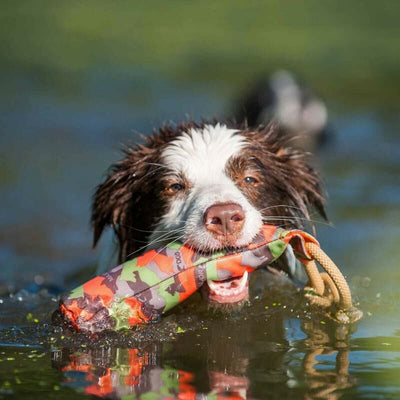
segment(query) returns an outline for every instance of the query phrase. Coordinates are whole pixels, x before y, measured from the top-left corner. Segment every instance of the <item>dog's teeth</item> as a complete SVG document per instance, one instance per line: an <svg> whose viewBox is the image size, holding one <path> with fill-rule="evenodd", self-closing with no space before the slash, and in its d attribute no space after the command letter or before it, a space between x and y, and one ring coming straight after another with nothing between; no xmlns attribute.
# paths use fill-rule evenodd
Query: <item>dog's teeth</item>
<svg viewBox="0 0 400 400"><path fill-rule="evenodd" d="M247 283L248 276L248 272L246 270L242 277L239 285L237 289L238 292L241 292L244 288Z"/></svg>
<svg viewBox="0 0 400 400"><path fill-rule="evenodd" d="M216 283L212 280L207 280L207 284L208 284L210 290L216 294L222 296L234 296L242 292L245 287L247 283L248 277L248 272L246 271L240 279L239 284L236 288L232 288L228 289L222 287Z"/></svg>
<svg viewBox="0 0 400 400"><path fill-rule="evenodd" d="M219 291L218 290L218 285L216 284L211 280L207 280L207 285L208 283L209 288L215 292Z"/></svg>

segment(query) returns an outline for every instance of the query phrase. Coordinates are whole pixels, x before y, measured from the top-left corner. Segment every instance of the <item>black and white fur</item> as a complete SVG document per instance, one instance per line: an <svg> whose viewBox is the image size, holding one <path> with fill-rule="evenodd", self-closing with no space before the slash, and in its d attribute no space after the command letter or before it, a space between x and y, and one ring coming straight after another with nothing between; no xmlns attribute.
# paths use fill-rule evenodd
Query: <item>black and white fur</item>
<svg viewBox="0 0 400 400"><path fill-rule="evenodd" d="M310 222L310 210L314 208L324 217L324 199L319 176L306 161L307 156L304 152L287 147L285 141L274 127L261 126L255 129L244 129L219 123L201 123L187 122L174 127L166 126L145 139L145 143L127 148L123 159L112 166L104 182L97 187L93 202L92 222L94 229L94 245L98 241L105 227L111 226L118 240L119 262L125 261L139 252L163 246L172 241L178 240L198 250L210 252L226 247L241 247L251 243L264 223L277 225L289 228L304 228L304 221ZM234 233L214 233L207 225L205 217L211 206L232 204L242 210L243 220L240 226Z"/></svg>

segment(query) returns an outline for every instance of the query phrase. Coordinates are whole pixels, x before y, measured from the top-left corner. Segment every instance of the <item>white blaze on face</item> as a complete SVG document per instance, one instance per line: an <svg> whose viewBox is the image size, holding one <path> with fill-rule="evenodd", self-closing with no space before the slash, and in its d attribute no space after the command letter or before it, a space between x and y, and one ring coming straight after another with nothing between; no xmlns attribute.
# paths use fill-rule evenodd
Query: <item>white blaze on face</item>
<svg viewBox="0 0 400 400"><path fill-rule="evenodd" d="M207 125L202 129L193 129L177 138L169 144L162 154L162 161L172 173L183 175L190 185L189 191L183 196L179 195L173 199L167 212L161 219L150 238L150 247L154 248L171 240L163 240L162 236L168 231L172 232L177 229L175 237L199 249L212 250L220 248L222 244L204 227L204 212L212 205L218 203L236 203L241 206L245 214L245 222L240 236L237 241L236 246L242 246L248 244L258 232L262 224L261 214L256 210L226 173L226 167L229 160L234 156L239 155L246 144L245 138L235 130L229 129L224 125L217 124L216 126Z"/></svg>

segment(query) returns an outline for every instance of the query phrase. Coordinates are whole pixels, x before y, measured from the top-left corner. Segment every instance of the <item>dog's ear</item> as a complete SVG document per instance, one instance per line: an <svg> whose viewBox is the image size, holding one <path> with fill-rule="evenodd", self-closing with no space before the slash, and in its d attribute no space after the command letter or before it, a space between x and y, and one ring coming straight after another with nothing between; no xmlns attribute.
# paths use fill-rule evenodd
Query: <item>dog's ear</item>
<svg viewBox="0 0 400 400"><path fill-rule="evenodd" d="M144 146L139 145L132 148L125 149L125 157L120 161L111 166L108 172L106 179L97 188L93 197L91 222L94 230L94 240L93 245L96 245L103 231L106 226L111 226L117 236L120 247L119 262L123 261L138 245L138 234L137 227L142 227L149 223L148 221L142 221L146 214L140 209L140 204L143 204L142 195L151 195L153 189L144 187L151 185L156 163L152 162L155 156L155 150Z"/></svg>
<svg viewBox="0 0 400 400"><path fill-rule="evenodd" d="M313 228L310 211L315 208L325 220L327 218L324 208L325 196L319 173L308 163L309 154L301 150L290 147L290 137L285 136L276 124L265 127L261 126L254 131L248 133L248 137L255 154L259 154L259 158L263 164L262 168L265 172L266 190L264 195L273 206L269 211L270 214L280 215L284 217L281 222L277 216L277 221L283 225L290 226L290 221L296 221L297 228L304 228L303 220L307 219Z"/></svg>
<svg viewBox="0 0 400 400"><path fill-rule="evenodd" d="M298 207L303 215L310 223L314 230L310 215L310 210L315 209L327 221L324 205L325 201L325 195L321 179L318 173L309 163L309 159L310 153L288 146L290 139L281 132L278 128L273 126L267 138L270 144L270 148L274 155L275 160L278 164L284 178L282 184L289 195L289 199L293 206Z"/></svg>
<svg viewBox="0 0 400 400"><path fill-rule="evenodd" d="M320 176L312 166L308 163L307 159L309 155L303 151L291 148L285 148L281 147L276 154L276 158L282 169L284 176L283 184L291 198L294 206L299 207L304 217L312 224L309 210L314 209L327 221L324 205L325 201L325 195Z"/></svg>

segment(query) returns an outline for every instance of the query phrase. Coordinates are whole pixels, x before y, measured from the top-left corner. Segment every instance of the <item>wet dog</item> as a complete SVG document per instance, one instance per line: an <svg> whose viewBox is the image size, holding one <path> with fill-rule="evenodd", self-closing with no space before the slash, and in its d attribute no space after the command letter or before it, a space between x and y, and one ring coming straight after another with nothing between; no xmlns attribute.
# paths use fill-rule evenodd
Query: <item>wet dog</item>
<svg viewBox="0 0 400 400"><path fill-rule="evenodd" d="M262 126L254 129L242 129L222 124L199 124L188 122L173 126L165 126L144 140L144 144L126 148L124 158L112 166L104 182L97 187L93 202L92 219L95 246L105 227L111 226L118 240L120 262L136 256L138 252L164 246L171 241L180 241L200 251L210 253L225 248L239 248L252 242L264 223L291 228L304 228L304 221L310 221L310 211L314 208L325 218L324 199L319 176L306 160L306 153L286 146L285 140L275 128ZM234 303L243 300L248 294L248 276L224 281L208 281L209 299L221 303Z"/></svg>

